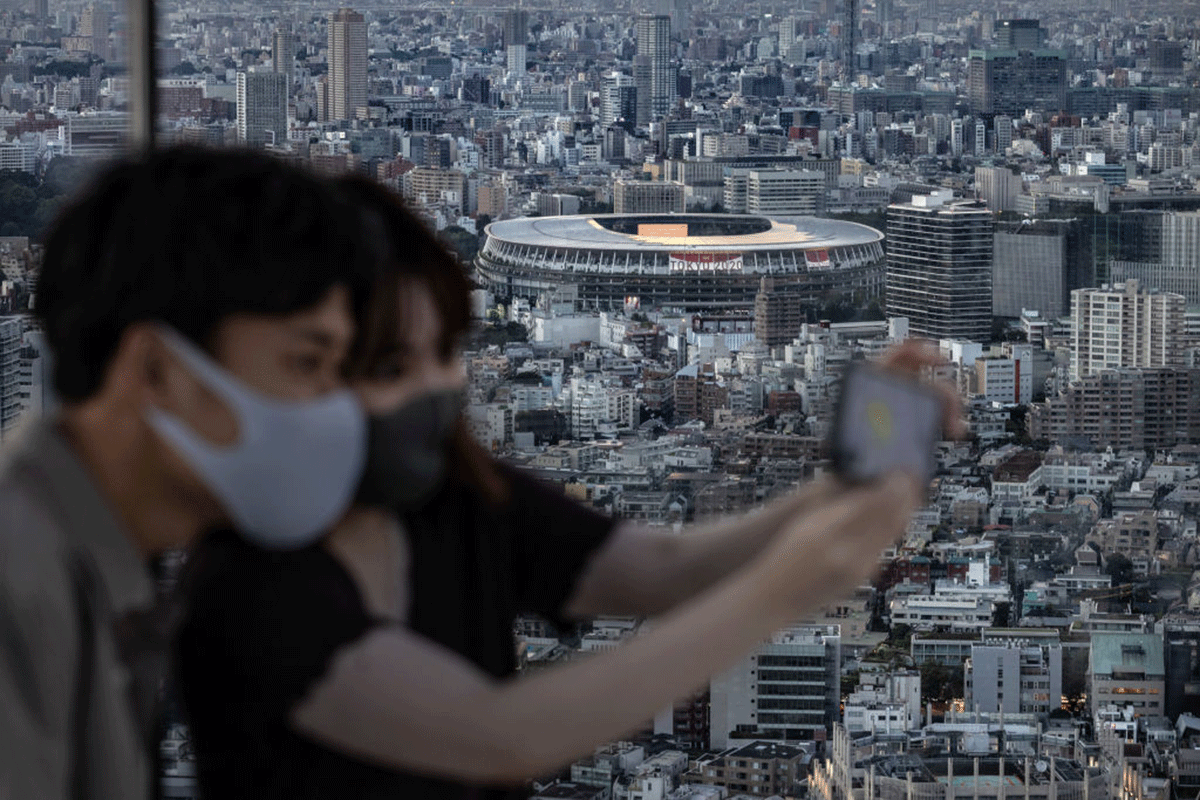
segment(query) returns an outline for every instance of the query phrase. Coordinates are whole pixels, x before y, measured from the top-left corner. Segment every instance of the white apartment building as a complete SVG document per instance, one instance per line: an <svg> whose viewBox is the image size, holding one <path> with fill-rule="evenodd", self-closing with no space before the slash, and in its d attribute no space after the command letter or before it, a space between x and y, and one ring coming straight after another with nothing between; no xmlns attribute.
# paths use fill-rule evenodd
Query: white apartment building
<svg viewBox="0 0 1200 800"><path fill-rule="evenodd" d="M1060 707L1062 695L1062 648L1058 642L1036 642L1011 640L1006 642L993 642L972 645L971 656L964 663L964 688L966 709L984 712L1025 713L1047 713Z"/></svg>
<svg viewBox="0 0 1200 800"><path fill-rule="evenodd" d="M991 626L996 603L1011 600L1011 592L1007 584L988 584L977 586L954 583L939 583L933 594L921 594L894 598L890 605L891 624L905 624L917 630L941 629L958 632L980 631Z"/></svg>
<svg viewBox="0 0 1200 800"><path fill-rule="evenodd" d="M1136 279L1123 282L1092 289L1072 290L1072 349L1071 380L1077 380L1104 370L1128 367L1183 366L1184 295L1144 289Z"/></svg>
<svg viewBox="0 0 1200 800"><path fill-rule="evenodd" d="M570 428L574 438L587 439L636 428L639 421L639 409L637 391L612 384L612 380L594 375L572 377L570 381Z"/></svg>
<svg viewBox="0 0 1200 800"><path fill-rule="evenodd" d="M1012 348L1012 354L1007 357L984 357L975 359L976 394L984 396L988 401L1004 404L1028 404L1032 402L1034 378L1033 371L1032 345L1019 345Z"/></svg>
<svg viewBox="0 0 1200 800"><path fill-rule="evenodd" d="M513 440L514 414L512 406L506 403L488 403L490 404L468 405L466 419L468 427L473 436L487 449L494 450Z"/></svg>
<svg viewBox="0 0 1200 800"><path fill-rule="evenodd" d="M843 723L850 732L897 732L918 729L921 724L921 685L919 671L890 671L864 672L861 676L859 686L847 699L843 709Z"/></svg>
<svg viewBox="0 0 1200 800"><path fill-rule="evenodd" d="M1082 493L1103 493L1112 487L1124 475L1124 469L1118 466L1112 466L1112 454L1050 452L1041 466L1041 483L1052 489Z"/></svg>
<svg viewBox="0 0 1200 800"><path fill-rule="evenodd" d="M758 214L791 214L816 215L825 209L825 177L821 171L798 170L750 170L747 176L746 201L746 212Z"/></svg>

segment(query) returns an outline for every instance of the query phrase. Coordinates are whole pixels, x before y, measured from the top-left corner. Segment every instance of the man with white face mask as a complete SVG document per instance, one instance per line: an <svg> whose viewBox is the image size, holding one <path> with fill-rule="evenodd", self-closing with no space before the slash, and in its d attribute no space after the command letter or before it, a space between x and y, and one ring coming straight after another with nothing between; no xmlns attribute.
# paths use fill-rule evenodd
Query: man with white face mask
<svg viewBox="0 0 1200 800"><path fill-rule="evenodd" d="M233 525L261 547L301 547L338 519L354 496L365 453L363 411L342 384L340 368L354 331L354 310L366 294L376 259L360 221L331 186L263 155L183 149L123 162L109 169L65 212L48 238L36 309L54 358L54 386L62 411L28 430L0 477L0 760L0 798L141 798L154 794L155 704L169 624L156 617L147 560L216 526Z"/></svg>

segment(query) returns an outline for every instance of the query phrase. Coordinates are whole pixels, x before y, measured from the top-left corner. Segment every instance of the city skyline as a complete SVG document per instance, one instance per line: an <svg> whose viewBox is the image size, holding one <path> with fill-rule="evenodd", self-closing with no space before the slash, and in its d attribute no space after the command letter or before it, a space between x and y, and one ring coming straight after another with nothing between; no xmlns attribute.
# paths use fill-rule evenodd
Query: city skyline
<svg viewBox="0 0 1200 800"><path fill-rule="evenodd" d="M555 2L428 5L373 2L276 4L207 0L159 4L155 52L158 143L256 147L327 176L363 175L395 191L454 251L473 284L471 329L461 348L469 379L462 424L483 448L599 512L632 524L671 530L751 511L830 474L827 449L846 367L916 337L931 339L945 360L935 376L959 395L971 433L938 444L938 475L903 538L881 555L874 581L804 617L632 733L529 788L531 796L663 800L757 796L962 798L994 795L1109 800L1180 800L1200 788L1200 137L1200 20L1191 4L964 3L953 0L808 0L804 3L665 0L581 8ZM0 6L0 439L53 404L44 379L49 353L30 321L45 225L90 169L125 152L135 102L124 4L45 1ZM602 617L563 639L545 619L519 618L520 662L530 673L621 645L655 623ZM188 792L185 729L173 728L172 786Z"/></svg>

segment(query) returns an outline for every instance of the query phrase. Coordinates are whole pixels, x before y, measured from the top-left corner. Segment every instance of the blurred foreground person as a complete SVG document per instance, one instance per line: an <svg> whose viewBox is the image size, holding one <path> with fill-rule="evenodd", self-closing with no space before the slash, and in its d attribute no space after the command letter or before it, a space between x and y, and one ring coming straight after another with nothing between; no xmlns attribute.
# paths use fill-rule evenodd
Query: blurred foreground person
<svg viewBox="0 0 1200 800"><path fill-rule="evenodd" d="M348 376L369 411L368 457L356 507L321 543L290 553L269 552L230 531L206 538L191 559L184 583L191 606L179 640L180 691L189 717L203 795L224 798L496 798L524 794L517 788L630 731L755 647L772 632L872 574L880 550L900 534L922 495L916 479L896 473L879 485L850 489L825 481L758 514L673 535L615 522L503 465L472 443L462 420L464 373L457 347L469 324L467 282L456 262L387 189L354 182L365 209L384 218L390 256L348 363ZM610 653L518 678L514 620L527 612L562 622L600 614L660 615L652 630ZM910 348L898 358L915 371L925 356Z"/></svg>
<svg viewBox="0 0 1200 800"><path fill-rule="evenodd" d="M48 239L36 300L37 315L54 356L53 383L62 411L33 425L9 456L0 480L0 768L0 798L130 800L154 795L158 731L155 708L171 621L156 608L147 560L216 526L235 524L263 546L278 547L339 520L354 494L365 454L365 419L357 399L342 384L340 367L354 334L355 307L363 299L378 257L365 248L360 215L351 212L335 188L266 156L181 148L111 165L62 215Z"/></svg>

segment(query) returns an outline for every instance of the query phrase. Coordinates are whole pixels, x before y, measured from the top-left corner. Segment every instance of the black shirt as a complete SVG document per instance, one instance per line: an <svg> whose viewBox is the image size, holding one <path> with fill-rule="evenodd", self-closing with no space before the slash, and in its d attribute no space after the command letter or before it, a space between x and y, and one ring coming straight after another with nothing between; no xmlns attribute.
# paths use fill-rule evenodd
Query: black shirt
<svg viewBox="0 0 1200 800"><path fill-rule="evenodd" d="M320 544L290 553L264 551L225 531L208 537L191 557L185 581L188 606L177 649L178 690L189 719L197 758L200 787L205 798L433 798L499 798L523 795L478 788L381 768L332 750L293 732L287 722L289 711L326 672L336 651L375 627L352 576ZM514 626L517 615L530 612L558 622L590 555L610 536L614 522L515 471L504 469L511 495L501 508L492 507L468 489L448 488L424 510L403 520L410 552L409 629L453 650L496 678L512 675L517 667Z"/></svg>

